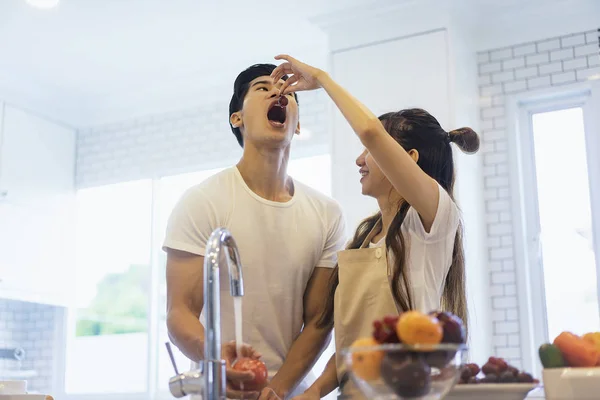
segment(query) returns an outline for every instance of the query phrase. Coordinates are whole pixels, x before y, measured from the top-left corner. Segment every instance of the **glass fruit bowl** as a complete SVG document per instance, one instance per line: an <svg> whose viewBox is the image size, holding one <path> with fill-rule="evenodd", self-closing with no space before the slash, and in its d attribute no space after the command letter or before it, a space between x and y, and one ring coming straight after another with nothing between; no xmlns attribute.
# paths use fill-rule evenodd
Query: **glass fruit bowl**
<svg viewBox="0 0 600 400"><path fill-rule="evenodd" d="M342 351L344 362L353 382L368 399L399 399L426 400L443 399L458 381L467 357L467 347L461 344L412 345L398 344L384 344L370 347L350 347Z"/></svg>

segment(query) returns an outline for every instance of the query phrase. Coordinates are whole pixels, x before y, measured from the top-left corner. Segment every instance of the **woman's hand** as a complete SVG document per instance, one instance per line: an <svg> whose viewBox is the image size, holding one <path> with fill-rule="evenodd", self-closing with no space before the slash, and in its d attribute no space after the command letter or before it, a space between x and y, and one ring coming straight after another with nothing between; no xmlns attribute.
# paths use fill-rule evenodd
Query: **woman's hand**
<svg viewBox="0 0 600 400"><path fill-rule="evenodd" d="M286 94L299 91L304 91L313 90L321 88L321 84L319 78L325 73L321 70L301 62L288 55L279 55L274 58L277 60L285 60L285 62L275 68L271 74L274 82L278 82L284 75L291 75L283 84L281 88L280 87L281 94Z"/></svg>

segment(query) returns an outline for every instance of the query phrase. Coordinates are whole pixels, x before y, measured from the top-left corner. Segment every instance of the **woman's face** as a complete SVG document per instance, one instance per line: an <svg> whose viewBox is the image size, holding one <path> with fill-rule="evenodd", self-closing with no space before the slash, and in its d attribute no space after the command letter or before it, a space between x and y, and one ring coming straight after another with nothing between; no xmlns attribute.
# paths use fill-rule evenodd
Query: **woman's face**
<svg viewBox="0 0 600 400"><path fill-rule="evenodd" d="M360 181L362 188L362 194L376 198L389 195L392 186L366 148L356 159L356 163L359 168L359 172L361 176Z"/></svg>

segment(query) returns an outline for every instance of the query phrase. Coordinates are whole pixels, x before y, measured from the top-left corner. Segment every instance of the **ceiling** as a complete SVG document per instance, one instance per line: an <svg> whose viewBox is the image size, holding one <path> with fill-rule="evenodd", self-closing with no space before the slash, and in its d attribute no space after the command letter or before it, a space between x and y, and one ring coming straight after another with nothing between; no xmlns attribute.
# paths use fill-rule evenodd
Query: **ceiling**
<svg viewBox="0 0 600 400"><path fill-rule="evenodd" d="M87 125L91 122L103 120L105 116L126 118L131 103L144 102L146 113L165 109L165 103L174 108L200 99L225 98L236 73L251 63L268 61L278 52L287 52L319 66L327 62L328 47L326 34L312 22L321 17L402 4L421 4L430 0L289 0L284 2L233 0L61 0L58 7L46 10L33 8L23 0L2 0L0 6L0 98L34 109L75 126ZM468 6L473 15L495 15L505 13L522 4L522 0L443 0ZM561 4L569 0L528 0L528 4Z"/></svg>
<svg viewBox="0 0 600 400"><path fill-rule="evenodd" d="M91 101L102 109L104 101L114 102L116 94L127 97L132 92L143 92L161 87L198 86L197 81L217 85L222 81L230 82L238 71L252 62L265 61L279 52L312 55L320 46L326 51L325 35L306 20L316 14L333 12L341 7L368 4L370 0L312 0L279 2L274 10L272 1L256 0L250 2L242 0L217 1L173 0L61 0L58 7L46 10L33 8L23 0L5 0L0 3L0 86L0 97L5 97L7 92L17 102L24 98L31 104L58 102L51 111L60 116L63 108Z"/></svg>

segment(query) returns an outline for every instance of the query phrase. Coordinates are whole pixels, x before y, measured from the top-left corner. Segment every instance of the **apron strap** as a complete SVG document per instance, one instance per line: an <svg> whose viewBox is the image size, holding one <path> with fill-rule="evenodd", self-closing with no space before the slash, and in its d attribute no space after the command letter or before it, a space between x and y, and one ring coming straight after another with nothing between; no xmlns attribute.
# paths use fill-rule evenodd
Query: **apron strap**
<svg viewBox="0 0 600 400"><path fill-rule="evenodd" d="M369 245L373 237L380 233L382 228L382 222L381 215L365 239L360 247L361 248L365 248L369 247Z"/></svg>
<svg viewBox="0 0 600 400"><path fill-rule="evenodd" d="M374 236L378 234L381 230L382 226L382 220L381 215L378 220L369 233L363 242L363 243L360 248L364 248L369 247L369 244ZM386 261L387 267L387 271L388 277L391 277L391 269L389 264L390 263ZM400 314L401 311L399 305L395 303L397 309ZM347 381L347 376L346 379ZM340 386L341 388L341 383Z"/></svg>

